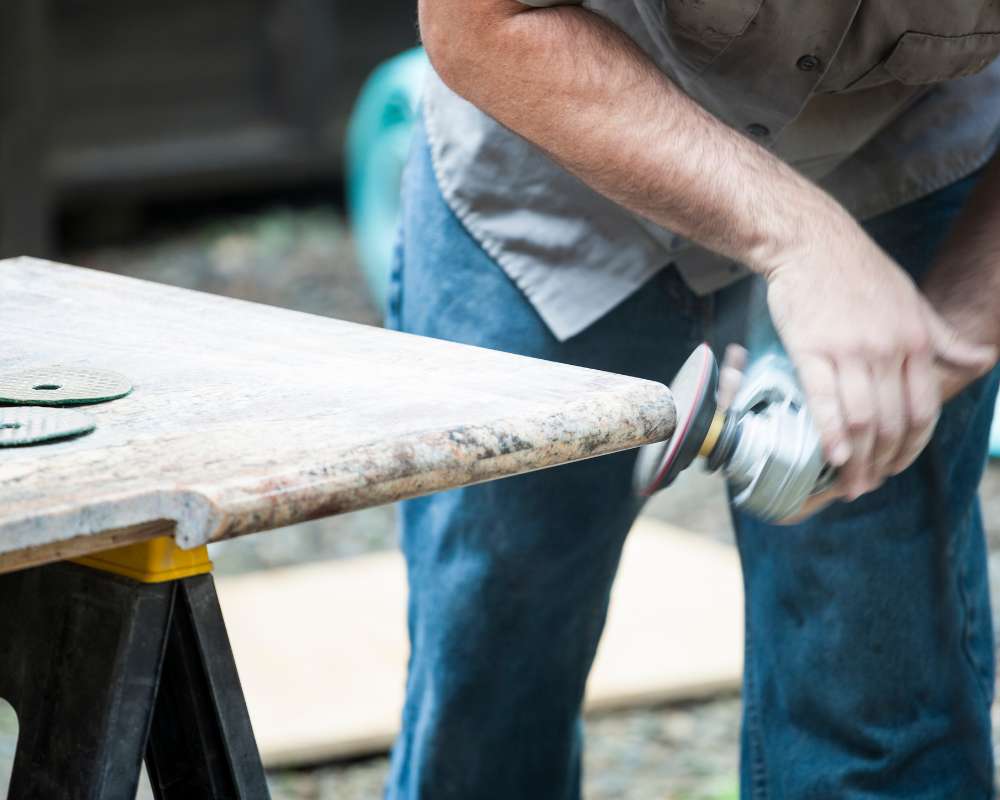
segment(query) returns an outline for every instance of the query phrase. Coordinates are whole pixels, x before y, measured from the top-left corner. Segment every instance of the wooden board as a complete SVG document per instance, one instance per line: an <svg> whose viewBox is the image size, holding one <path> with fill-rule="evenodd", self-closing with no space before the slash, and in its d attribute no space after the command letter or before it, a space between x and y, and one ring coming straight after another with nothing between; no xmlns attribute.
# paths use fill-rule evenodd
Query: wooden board
<svg viewBox="0 0 1000 800"><path fill-rule="evenodd" d="M62 363L121 372L136 386L129 397L85 409L97 419L97 431L74 441L0 451L0 572L171 532L184 547L620 450L667 437L674 427L671 393L661 384L374 328L28 258L0 261L0 317L3 327L2 369L17 370Z"/></svg>
<svg viewBox="0 0 1000 800"><path fill-rule="evenodd" d="M405 624L406 588L402 557L394 552L219 579L218 590L258 742L266 764L273 766L301 764L386 750L395 735L401 710L408 647ZM643 517L631 532L613 593L609 621L588 688L587 709L604 710L700 696L739 687L743 647L742 584L735 549Z"/></svg>

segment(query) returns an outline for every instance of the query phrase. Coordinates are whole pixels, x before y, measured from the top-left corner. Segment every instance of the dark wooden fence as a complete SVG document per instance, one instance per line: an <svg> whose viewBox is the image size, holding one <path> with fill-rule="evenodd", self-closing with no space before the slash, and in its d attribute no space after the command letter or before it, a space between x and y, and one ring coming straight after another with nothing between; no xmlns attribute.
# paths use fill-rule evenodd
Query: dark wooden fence
<svg viewBox="0 0 1000 800"><path fill-rule="evenodd" d="M0 0L0 256L49 253L52 216L60 206L113 197L124 201L266 188L340 177L346 116L365 76L380 61L416 43L415 0L24 0Z"/></svg>

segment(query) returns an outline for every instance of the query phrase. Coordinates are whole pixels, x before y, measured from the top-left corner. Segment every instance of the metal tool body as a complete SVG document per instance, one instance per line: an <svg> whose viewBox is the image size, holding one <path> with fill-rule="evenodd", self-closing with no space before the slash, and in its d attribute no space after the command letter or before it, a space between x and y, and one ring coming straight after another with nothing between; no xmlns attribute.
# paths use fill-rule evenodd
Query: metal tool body
<svg viewBox="0 0 1000 800"><path fill-rule="evenodd" d="M721 471L728 481L735 506L759 518L772 521L786 518L801 509L808 497L825 489L833 481L834 471L826 464L821 443L790 364L782 356L764 356L748 371L732 405L723 412L717 406L718 365L708 345L701 345L686 361L671 386L678 408L678 423L675 435L669 441L643 447L637 462L634 479L635 491L646 497L667 486L700 455L704 457L708 472Z"/></svg>

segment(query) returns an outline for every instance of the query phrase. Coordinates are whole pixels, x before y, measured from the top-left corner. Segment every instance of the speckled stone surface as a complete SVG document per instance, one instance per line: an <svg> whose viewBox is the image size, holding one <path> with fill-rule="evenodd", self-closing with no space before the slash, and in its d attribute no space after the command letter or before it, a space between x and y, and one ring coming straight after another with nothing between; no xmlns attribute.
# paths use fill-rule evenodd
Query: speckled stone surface
<svg viewBox="0 0 1000 800"><path fill-rule="evenodd" d="M169 532L185 547L590 457L662 439L671 434L675 417L669 391L660 384L353 324L23 257L0 262L0 319L4 320L4 369L26 369L55 362L116 371L129 376L136 388L128 397L87 409L97 418L98 430L83 439L0 453L0 570L7 570Z"/></svg>

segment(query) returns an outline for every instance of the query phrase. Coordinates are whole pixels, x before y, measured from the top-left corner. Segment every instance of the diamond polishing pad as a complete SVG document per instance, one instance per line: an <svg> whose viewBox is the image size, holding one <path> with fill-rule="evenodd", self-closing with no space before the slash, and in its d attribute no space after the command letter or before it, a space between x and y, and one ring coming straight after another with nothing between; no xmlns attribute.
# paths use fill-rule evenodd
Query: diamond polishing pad
<svg viewBox="0 0 1000 800"><path fill-rule="evenodd" d="M0 409L0 447L9 447L30 445L78 436L89 433L94 430L96 424L93 418L86 414L74 410L32 407L9 407Z"/></svg>
<svg viewBox="0 0 1000 800"><path fill-rule="evenodd" d="M58 365L16 372L0 373L0 404L43 406L63 406L93 404L120 398L132 392L131 382L123 376L114 372Z"/></svg>
<svg viewBox="0 0 1000 800"><path fill-rule="evenodd" d="M632 486L640 496L649 496L659 489L670 485L680 473L694 461L708 433L716 408L716 394L718 386L718 364L709 346L703 343L690 355L673 380L670 387L675 401L677 418L674 435L668 440L641 447L635 467Z"/></svg>

